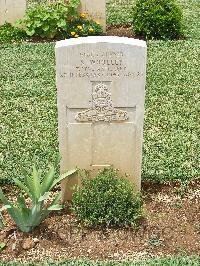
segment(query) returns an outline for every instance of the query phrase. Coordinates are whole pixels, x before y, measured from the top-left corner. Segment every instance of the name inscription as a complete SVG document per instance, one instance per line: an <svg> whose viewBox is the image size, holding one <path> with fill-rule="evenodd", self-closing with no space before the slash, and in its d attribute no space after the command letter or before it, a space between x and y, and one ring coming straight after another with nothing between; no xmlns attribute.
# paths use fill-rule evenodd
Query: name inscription
<svg viewBox="0 0 200 266"><path fill-rule="evenodd" d="M64 65L63 70L60 74L60 78L71 78L69 79L78 78L89 78L87 79L96 78L121 78L125 77L130 78L140 78L144 76L144 73L138 72L140 71L135 72L131 71L128 67L124 62L124 53L120 51L119 52L113 51L108 51L104 52L94 53L95 52L87 53L79 53L80 60L80 64L72 66L64 72L65 67Z"/></svg>

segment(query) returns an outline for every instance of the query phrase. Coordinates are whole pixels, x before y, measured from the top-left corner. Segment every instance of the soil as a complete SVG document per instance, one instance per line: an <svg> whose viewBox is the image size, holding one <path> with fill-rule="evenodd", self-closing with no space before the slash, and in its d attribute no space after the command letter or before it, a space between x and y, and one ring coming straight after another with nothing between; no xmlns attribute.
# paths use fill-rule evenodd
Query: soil
<svg viewBox="0 0 200 266"><path fill-rule="evenodd" d="M132 26L130 25L122 25L114 26L110 25L110 27L108 24L106 32L107 37L108 36L114 36L125 37L134 38L133 32L132 30Z"/></svg>
<svg viewBox="0 0 200 266"><path fill-rule="evenodd" d="M0 243L5 243L6 247L0 252L0 261L9 261L14 260L23 262L30 261L55 260L85 258L95 260L117 260L130 259L135 260L153 257L159 257L169 255L191 255L193 254L200 255L200 180L192 182L188 187L179 186L178 184L158 185L144 183L142 194L144 201L144 206L145 216L140 222L137 228L104 228L94 229L82 227L73 215L69 212L67 208L60 212L54 213L49 217L37 228L30 234L20 232L5 211L3 214L6 223L6 227L0 231ZM17 192L13 192L13 188L5 187L3 189L5 193L10 193L11 198L16 198Z"/></svg>

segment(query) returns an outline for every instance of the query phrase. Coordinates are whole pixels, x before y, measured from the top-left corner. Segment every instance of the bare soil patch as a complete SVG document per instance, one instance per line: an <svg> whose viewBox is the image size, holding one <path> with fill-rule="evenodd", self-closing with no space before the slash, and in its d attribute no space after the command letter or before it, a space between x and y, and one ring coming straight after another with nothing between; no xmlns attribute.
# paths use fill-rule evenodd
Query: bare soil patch
<svg viewBox="0 0 200 266"><path fill-rule="evenodd" d="M130 25L116 25L118 26L109 25L108 27L107 25L106 35L109 36L114 36L125 37L134 38L133 32L132 30L132 26Z"/></svg>
<svg viewBox="0 0 200 266"><path fill-rule="evenodd" d="M200 181L195 181L188 187L186 192L182 190L175 184L162 186L144 183L142 193L144 200L145 218L141 220L138 228L107 228L91 229L82 227L76 220L74 216L69 212L67 208L58 213L54 213L48 218L32 233L28 234L20 232L7 214L4 214L6 222L6 227L0 231L0 241L6 244L5 248L0 254L0 260L3 261L17 260L22 262L29 261L53 260L85 258L96 260L104 260L141 259L149 257L155 257L167 255L193 254L200 255ZM12 188L4 187L5 192L12 191ZM11 192L11 197L16 197L16 192ZM179 188L179 193L176 192Z"/></svg>

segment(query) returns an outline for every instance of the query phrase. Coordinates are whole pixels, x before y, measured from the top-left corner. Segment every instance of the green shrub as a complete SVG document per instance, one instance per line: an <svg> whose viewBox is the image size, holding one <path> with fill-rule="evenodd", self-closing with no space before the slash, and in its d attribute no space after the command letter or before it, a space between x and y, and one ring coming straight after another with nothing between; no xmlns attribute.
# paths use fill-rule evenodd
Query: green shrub
<svg viewBox="0 0 200 266"><path fill-rule="evenodd" d="M52 166L42 180L41 175L41 170L37 170L35 166L33 168L32 176L27 176L22 183L19 179L13 178L13 180L18 187L22 190L30 197L31 201L31 206L29 207L27 206L24 195L19 195L16 203L10 202L5 196L1 188L0 189L0 200L4 205L4 207L0 209L0 212L6 209L21 231L26 232L30 232L44 220L48 216L50 212L54 210L58 210L62 209L62 206L58 204L60 197L60 193L55 196L51 203L43 205L49 199L50 195L50 191L62 180L67 177L75 173L76 170L72 170L67 172L59 177L60 178L55 179L55 168L56 167Z"/></svg>
<svg viewBox="0 0 200 266"><path fill-rule="evenodd" d="M66 4L63 0L59 0L61 1L55 2L43 3L35 5L28 9L24 18L20 23L24 27L26 32L28 36L35 36L43 38L47 38L51 39L62 36L63 32L67 30L69 25L69 21L75 16L77 15L77 8L80 1L78 0L71 0Z"/></svg>
<svg viewBox="0 0 200 266"><path fill-rule="evenodd" d="M26 32L22 29L15 27L8 23L3 24L5 25L0 26L0 44L11 43L15 42L19 42L27 38Z"/></svg>
<svg viewBox="0 0 200 266"><path fill-rule="evenodd" d="M133 225L142 214L142 202L139 194L135 192L130 182L122 178L117 176L117 172L112 169L105 169L99 173L95 178L91 179L87 177L83 178L82 182L82 186L77 186L73 194L72 203L72 209L76 216L78 220L87 226L91 226L95 227L99 225L108 226L124 226Z"/></svg>
<svg viewBox="0 0 200 266"><path fill-rule="evenodd" d="M135 34L143 37L149 39L175 39L183 36L182 15L182 11L180 7L176 4L175 0L137 0L136 5L134 9L133 16L133 29Z"/></svg>
<svg viewBox="0 0 200 266"><path fill-rule="evenodd" d="M64 38L68 38L85 36L92 35L99 35L103 33L102 28L97 22L87 19L85 14L78 15L77 8L80 0L70 0L67 4L61 0L57 2L48 2L50 3L42 2L34 5L28 10L24 19L20 21L20 25L24 27L27 35L31 37L35 37L52 39L57 38L57 39Z"/></svg>

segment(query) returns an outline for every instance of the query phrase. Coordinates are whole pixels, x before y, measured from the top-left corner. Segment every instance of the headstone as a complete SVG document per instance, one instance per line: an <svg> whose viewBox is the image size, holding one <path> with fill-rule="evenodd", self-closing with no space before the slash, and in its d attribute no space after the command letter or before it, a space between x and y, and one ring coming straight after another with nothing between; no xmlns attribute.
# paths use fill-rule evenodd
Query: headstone
<svg viewBox="0 0 200 266"><path fill-rule="evenodd" d="M81 0L80 11L81 13L85 13L89 19L93 19L95 21L101 24L105 33L106 29L106 0Z"/></svg>
<svg viewBox="0 0 200 266"><path fill-rule="evenodd" d="M24 15L26 10L26 0L0 0L0 25L2 25L6 22L13 24L17 19L19 19L23 18Z"/></svg>
<svg viewBox="0 0 200 266"><path fill-rule="evenodd" d="M56 47L57 93L58 97L58 122L60 153L62 157L61 166L61 172L64 172L75 167L91 170L92 175L96 173L98 169L102 169L111 166L120 170L122 174L127 174L127 177L139 190L141 185L141 171L142 149L144 108L146 69L146 43L143 41L129 38L117 37L107 37L91 37L72 39L57 42ZM63 181L62 185L63 199L67 200L71 198L71 186L80 181L73 177L69 180Z"/></svg>

